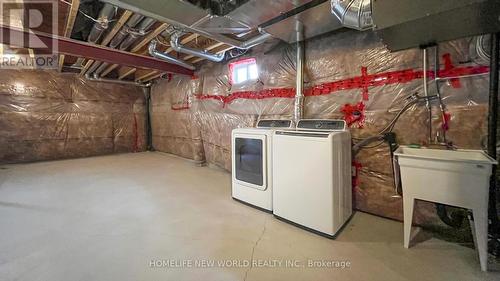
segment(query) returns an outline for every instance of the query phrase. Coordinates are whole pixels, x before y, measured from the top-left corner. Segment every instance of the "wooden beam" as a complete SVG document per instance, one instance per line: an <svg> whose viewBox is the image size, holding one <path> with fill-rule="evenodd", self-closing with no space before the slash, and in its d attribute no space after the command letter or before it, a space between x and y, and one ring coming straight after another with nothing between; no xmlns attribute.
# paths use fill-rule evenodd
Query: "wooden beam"
<svg viewBox="0 0 500 281"><path fill-rule="evenodd" d="M113 27L113 28L106 36L100 44L104 46L107 46L115 36L120 30L123 26L133 14L133 12L126 10L122 15L118 21Z"/></svg>
<svg viewBox="0 0 500 281"><path fill-rule="evenodd" d="M151 32L146 36L137 44L132 48L131 52L137 53L139 50L155 38L169 26L169 24L165 23L164 23L158 27L153 31Z"/></svg>
<svg viewBox="0 0 500 281"><path fill-rule="evenodd" d="M136 68L129 67L123 66L125 67L121 67L118 71L118 75L119 75L118 79L120 79L120 80L130 75L136 71Z"/></svg>
<svg viewBox="0 0 500 281"><path fill-rule="evenodd" d="M127 10L122 15L111 31L109 32L100 44L100 45L107 46L109 43L119 31L130 17L133 13L132 12ZM94 62L93 60L89 60L82 69L80 73L80 75L84 75L90 68Z"/></svg>
<svg viewBox="0 0 500 281"><path fill-rule="evenodd" d="M157 74L149 77L142 80L140 81L143 82L147 82L157 78L166 73L162 72L161 72Z"/></svg>
<svg viewBox="0 0 500 281"><path fill-rule="evenodd" d="M109 66L101 73L101 77L103 77L107 75L112 71L120 65L118 64L113 64Z"/></svg>
<svg viewBox="0 0 500 281"><path fill-rule="evenodd" d="M156 70L152 71L144 69L140 69L135 72L135 77L134 79L136 82L141 81L144 79L145 79L158 73Z"/></svg>
<svg viewBox="0 0 500 281"><path fill-rule="evenodd" d="M75 20L78 13L78 11L80 4L80 0L73 0L71 3L70 11L67 18L66 23L66 27L65 27L63 36L66 37L70 37L72 32ZM60 54L59 59L59 71L61 71L64 64L65 56Z"/></svg>

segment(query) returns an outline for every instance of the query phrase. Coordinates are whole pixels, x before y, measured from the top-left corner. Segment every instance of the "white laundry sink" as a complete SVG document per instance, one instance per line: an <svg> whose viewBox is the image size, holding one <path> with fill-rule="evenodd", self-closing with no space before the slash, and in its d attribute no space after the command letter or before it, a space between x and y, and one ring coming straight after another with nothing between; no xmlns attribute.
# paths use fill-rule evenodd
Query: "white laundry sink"
<svg viewBox="0 0 500 281"><path fill-rule="evenodd" d="M401 159L418 159L430 161L449 162L460 162L476 164L496 164L496 161L489 156L481 150L442 150L438 149L416 148L412 148L401 146L395 153Z"/></svg>
<svg viewBox="0 0 500 281"><path fill-rule="evenodd" d="M455 206L469 209L473 211L476 246L479 253L482 270L486 271L487 257L487 242L489 181L492 171L492 165L498 163L481 150L448 150L411 148L402 146L396 150L395 154L400 168L404 208L404 246L409 247L414 200L418 199Z"/></svg>

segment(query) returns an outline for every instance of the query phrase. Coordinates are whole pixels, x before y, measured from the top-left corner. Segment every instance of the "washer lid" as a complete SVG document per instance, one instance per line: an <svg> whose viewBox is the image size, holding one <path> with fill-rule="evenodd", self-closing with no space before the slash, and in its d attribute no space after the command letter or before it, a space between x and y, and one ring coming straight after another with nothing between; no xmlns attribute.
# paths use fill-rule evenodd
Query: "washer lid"
<svg viewBox="0 0 500 281"><path fill-rule="evenodd" d="M324 119L302 119L298 121L297 126L297 130L302 130L302 131L306 130L317 131L345 131L346 129L346 124L344 120Z"/></svg>
<svg viewBox="0 0 500 281"><path fill-rule="evenodd" d="M266 120L259 120L256 127L259 128L291 128L293 124L292 120L283 120L270 119Z"/></svg>

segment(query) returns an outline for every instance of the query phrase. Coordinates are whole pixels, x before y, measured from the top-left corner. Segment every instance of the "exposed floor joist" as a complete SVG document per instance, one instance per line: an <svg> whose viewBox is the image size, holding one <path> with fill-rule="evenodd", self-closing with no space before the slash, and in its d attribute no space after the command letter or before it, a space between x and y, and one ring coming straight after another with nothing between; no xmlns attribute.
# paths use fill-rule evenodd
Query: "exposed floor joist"
<svg viewBox="0 0 500 281"><path fill-rule="evenodd" d="M163 75L164 74L166 73L163 72L159 72L161 73L158 73L154 75L149 77L142 80L140 81L144 83L150 81L159 77Z"/></svg>
<svg viewBox="0 0 500 281"><path fill-rule="evenodd" d="M139 71L136 71L136 75L135 80L137 82L141 82L148 78L157 74L158 74L158 71L156 70L152 71L146 71L139 74Z"/></svg>
<svg viewBox="0 0 500 281"><path fill-rule="evenodd" d="M218 43L212 44L204 48L203 49L207 51L210 51L223 45L225 44L221 42L216 42ZM187 55L182 58L184 60L188 60L196 56L192 55Z"/></svg>
<svg viewBox="0 0 500 281"><path fill-rule="evenodd" d="M69 38L71 35L75 21L76 17L77 16L80 4L80 0L73 0L71 3L70 11L67 18L66 22L66 26L64 30L63 36ZM65 56L66 55L60 55L59 58L59 71L61 71L64 64Z"/></svg>
<svg viewBox="0 0 500 281"><path fill-rule="evenodd" d="M155 38L169 26L169 24L165 23L164 23L151 32L146 36L138 43L134 46L131 50L132 53L136 53L142 49L148 43ZM119 66L119 64L115 64L111 65L102 72L101 75L103 77L107 75Z"/></svg>
<svg viewBox="0 0 500 281"><path fill-rule="evenodd" d="M217 54L230 50L234 48L233 46L223 45L223 49L222 47L221 49L216 51L215 53ZM194 63L192 64L205 60L205 58L199 58L201 57L194 59L189 62L192 63Z"/></svg>
<svg viewBox="0 0 500 281"><path fill-rule="evenodd" d="M101 77L107 76L114 70L118 68L118 79L124 79L134 74L134 81L149 81L162 75L164 72L153 69L139 69L135 67L126 66L120 63L118 64L114 63L109 65L105 70L101 72ZM221 53L233 48L223 43L211 40L203 41L208 40L196 33L189 33L181 38L180 43L183 45L189 44L194 40L201 38L206 47L199 48L206 51L211 51L215 53ZM170 26L169 24L163 23L145 36L136 44L133 47L129 52L134 53L141 54L148 56L147 52L143 48ZM125 10L113 27L99 45L106 46L121 29L133 14L133 11ZM65 35L70 36L79 7L72 6L69 14L65 31ZM97 63L101 63L101 61L96 61L92 59L87 59L81 70L80 75L84 75L90 69L95 69ZM178 54L182 60L192 63L200 62L205 59L190 55ZM175 50L170 46L166 44L164 53L171 53ZM62 59L59 63L60 70L64 64L64 54L61 54ZM73 0L73 3L80 3L81 0Z"/></svg>
<svg viewBox="0 0 500 281"><path fill-rule="evenodd" d="M191 34L181 39L180 43L184 45L194 40L200 36L197 34ZM150 76L148 75L153 75L157 74L157 71L153 70L155 71L152 71L147 75L137 77L137 71L136 74L135 81L144 81L143 79L146 77ZM172 47L168 47L166 51L164 53L168 54L169 53L173 51L174 51Z"/></svg>
<svg viewBox="0 0 500 281"><path fill-rule="evenodd" d="M122 15L111 31L109 32L100 44L100 45L107 46L109 43L119 31L126 22L131 16L133 12L126 10ZM80 73L80 75L85 75L85 74L90 68L94 62L94 60L89 60L82 69Z"/></svg>
<svg viewBox="0 0 500 281"><path fill-rule="evenodd" d="M121 67L118 71L118 79L123 79L128 76L135 72L138 69L130 67L129 67L123 66L125 67Z"/></svg>

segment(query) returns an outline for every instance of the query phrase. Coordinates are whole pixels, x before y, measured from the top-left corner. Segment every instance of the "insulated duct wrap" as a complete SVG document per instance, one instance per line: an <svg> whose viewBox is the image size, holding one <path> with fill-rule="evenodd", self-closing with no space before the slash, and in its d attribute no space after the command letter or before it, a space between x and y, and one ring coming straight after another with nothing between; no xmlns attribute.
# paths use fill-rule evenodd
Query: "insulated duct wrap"
<svg viewBox="0 0 500 281"><path fill-rule="evenodd" d="M362 118L351 124L351 133L354 138L363 138L376 134L390 122L409 96L416 93L423 94L421 74L422 69L421 50L415 49L393 53L386 49L374 33L349 31L312 39L306 42L306 54L304 76L305 105L304 118L349 118L347 108L362 104ZM259 69L259 80L242 85L231 85L228 64L205 63L198 72L194 81L199 81L198 91L191 91L188 85L195 82L191 79L164 81L156 85L154 99L174 97L185 100L185 95L190 96L192 103L189 109L172 111L172 116L194 115L200 133L204 156L206 162L231 170L230 133L233 128L253 126L258 118L291 118L293 113L293 100L295 93L295 46L284 45L267 52L255 51L242 58L255 58ZM451 118L447 138L460 148L480 149L485 139L488 92L488 76L475 76L468 78L440 82L440 89ZM402 220L402 199L395 195L388 145L375 143L372 147L363 149L355 159L358 172L354 191L355 207L363 211L394 219ZM483 74L487 69L475 61L469 49L475 39L469 38L440 44L440 56L446 55L447 59L441 58L440 74L447 75L475 71ZM427 114L425 106L415 105L402 115L395 128L399 144L423 143L427 142ZM419 201L415 217L417 224L440 224L432 204ZM188 122L176 122L180 116L162 119L161 127L173 122L182 127L183 132L194 125ZM436 102L433 124L434 132L443 125ZM429 92L435 94L435 87L431 78ZM161 110L170 110L166 103ZM430 59L429 69L433 69L433 63Z"/></svg>
<svg viewBox="0 0 500 281"><path fill-rule="evenodd" d="M145 150L145 116L144 97L141 88L131 86L87 81L72 74L60 74L52 71L10 70L3 70L0 79L0 127L2 132L0 136L0 163L11 163L82 157L114 153L141 151Z"/></svg>

